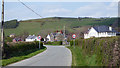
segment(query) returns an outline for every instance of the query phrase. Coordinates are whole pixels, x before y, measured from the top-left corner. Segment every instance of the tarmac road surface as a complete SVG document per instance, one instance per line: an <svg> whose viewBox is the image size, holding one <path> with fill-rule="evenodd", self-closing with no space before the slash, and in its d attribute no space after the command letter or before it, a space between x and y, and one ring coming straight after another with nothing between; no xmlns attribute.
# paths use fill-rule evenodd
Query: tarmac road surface
<svg viewBox="0 0 120 68"><path fill-rule="evenodd" d="M47 50L39 54L37 54L37 55L32 57L28 59L23 60L19 62L14 63L7 66L71 66L72 60L72 55L70 50L64 46L59 46L45 45L47 48Z"/></svg>

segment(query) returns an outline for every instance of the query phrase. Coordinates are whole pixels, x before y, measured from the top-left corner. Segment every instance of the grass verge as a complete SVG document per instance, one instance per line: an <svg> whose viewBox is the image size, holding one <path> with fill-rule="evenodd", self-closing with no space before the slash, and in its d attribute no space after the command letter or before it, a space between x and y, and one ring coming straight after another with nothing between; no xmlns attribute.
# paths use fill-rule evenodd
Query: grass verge
<svg viewBox="0 0 120 68"><path fill-rule="evenodd" d="M40 49L35 49L27 51L20 53L18 53L12 54L12 57L8 59L3 59L2 62L2 66L8 66L6 65L11 64L25 59L29 58L38 54L46 50L48 48L44 47L42 48L44 49L42 49L38 50Z"/></svg>
<svg viewBox="0 0 120 68"><path fill-rule="evenodd" d="M96 59L97 61L96 56L97 55L88 55L85 53L84 52L80 47L76 46L75 48L71 46L69 47L67 47L71 50L72 54L72 66L98 66L99 64L100 63L96 63Z"/></svg>

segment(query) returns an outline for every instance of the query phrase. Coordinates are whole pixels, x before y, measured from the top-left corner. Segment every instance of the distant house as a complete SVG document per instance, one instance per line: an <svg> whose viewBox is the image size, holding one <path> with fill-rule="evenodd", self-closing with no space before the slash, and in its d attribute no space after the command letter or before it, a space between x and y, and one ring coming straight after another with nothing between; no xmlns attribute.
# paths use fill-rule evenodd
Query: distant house
<svg viewBox="0 0 120 68"><path fill-rule="evenodd" d="M52 33L48 34L46 38L48 39L46 40L52 42L57 41L62 41L64 39L64 35L62 31L63 30L59 31L56 31L56 33Z"/></svg>
<svg viewBox="0 0 120 68"><path fill-rule="evenodd" d="M47 38L46 41L51 41L51 38L49 33L46 38Z"/></svg>
<svg viewBox="0 0 120 68"><path fill-rule="evenodd" d="M39 41L37 39L37 36L33 35L30 35L24 40L27 42Z"/></svg>
<svg viewBox="0 0 120 68"><path fill-rule="evenodd" d="M9 37L13 37L11 38L15 37L15 34L10 34Z"/></svg>
<svg viewBox="0 0 120 68"><path fill-rule="evenodd" d="M11 41L15 42L19 42L24 41L20 38L15 38Z"/></svg>
<svg viewBox="0 0 120 68"><path fill-rule="evenodd" d="M105 25L101 26L96 26L92 27L87 31L84 33L84 39L95 37L109 37L116 36L116 32L113 28L109 26L103 26Z"/></svg>
<svg viewBox="0 0 120 68"><path fill-rule="evenodd" d="M11 41L16 42L17 42L17 39L14 39Z"/></svg>
<svg viewBox="0 0 120 68"><path fill-rule="evenodd" d="M51 33L52 34L48 34L46 38L47 38L47 41L54 42L55 41L54 37L55 39L55 34Z"/></svg>

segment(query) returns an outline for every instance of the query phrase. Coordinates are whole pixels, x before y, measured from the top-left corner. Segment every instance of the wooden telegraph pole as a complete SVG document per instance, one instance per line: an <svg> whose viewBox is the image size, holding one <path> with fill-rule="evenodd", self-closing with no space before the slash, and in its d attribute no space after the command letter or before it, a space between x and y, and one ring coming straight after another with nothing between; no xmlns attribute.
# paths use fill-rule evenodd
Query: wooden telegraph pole
<svg viewBox="0 0 120 68"><path fill-rule="evenodd" d="M66 43L66 39L65 32L65 25L63 28L64 32L64 34L63 45L67 44Z"/></svg>
<svg viewBox="0 0 120 68"><path fill-rule="evenodd" d="M1 24L1 46L2 56L4 52L4 31L3 27L4 21L4 0L2 0L2 11Z"/></svg>

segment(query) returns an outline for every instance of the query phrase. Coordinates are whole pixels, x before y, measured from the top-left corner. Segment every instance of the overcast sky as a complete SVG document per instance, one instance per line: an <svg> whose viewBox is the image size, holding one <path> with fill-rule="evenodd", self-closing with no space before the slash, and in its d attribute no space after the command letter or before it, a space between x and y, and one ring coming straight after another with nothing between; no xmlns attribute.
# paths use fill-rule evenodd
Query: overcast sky
<svg viewBox="0 0 120 68"><path fill-rule="evenodd" d="M60 17L98 17L96 18L101 17L117 17L118 15L118 3L116 2L25 2L25 4L31 8L40 15L44 18L47 17L55 17L53 16ZM34 19L41 18L35 14L28 9L20 3L18 2L5 2L5 20L9 20L16 19L21 20ZM0 12L1 10L1 1L0 3ZM1 18L1 12L0 14L0 20Z"/></svg>

